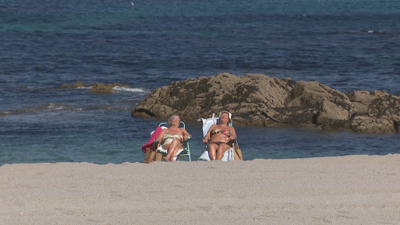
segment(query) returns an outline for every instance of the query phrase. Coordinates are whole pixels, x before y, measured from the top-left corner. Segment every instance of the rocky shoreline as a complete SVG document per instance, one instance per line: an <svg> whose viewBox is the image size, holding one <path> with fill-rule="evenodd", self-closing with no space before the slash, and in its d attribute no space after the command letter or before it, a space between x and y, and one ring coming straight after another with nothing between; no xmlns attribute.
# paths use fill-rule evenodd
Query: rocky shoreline
<svg viewBox="0 0 400 225"><path fill-rule="evenodd" d="M232 112L235 125L263 127L275 127L318 128L325 131L343 131L380 134L387 133L398 133L400 118L400 97L392 95L383 91L376 90L371 92L362 90L345 93L338 91L316 81L295 81L291 79L282 79L261 74L248 74L244 76L238 76L227 73L223 73L210 77L202 77L175 82L157 89L144 99L132 111L132 116L162 119L167 120L172 113L178 113L186 123L195 123L200 118L209 117L213 114L225 110Z"/></svg>

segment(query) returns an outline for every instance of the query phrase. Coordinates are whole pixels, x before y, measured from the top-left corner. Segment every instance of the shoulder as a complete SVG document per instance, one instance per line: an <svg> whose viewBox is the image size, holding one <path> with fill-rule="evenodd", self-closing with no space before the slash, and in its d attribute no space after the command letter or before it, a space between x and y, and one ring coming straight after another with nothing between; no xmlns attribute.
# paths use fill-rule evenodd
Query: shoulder
<svg viewBox="0 0 400 225"><path fill-rule="evenodd" d="M181 128L183 134L189 134L187 130L183 128Z"/></svg>
<svg viewBox="0 0 400 225"><path fill-rule="evenodd" d="M217 129L221 126L219 124L215 124L211 126L210 129L212 128Z"/></svg>
<svg viewBox="0 0 400 225"><path fill-rule="evenodd" d="M163 129L160 134L163 134L169 131L169 128L165 128L167 129Z"/></svg>
<svg viewBox="0 0 400 225"><path fill-rule="evenodd" d="M211 131L212 129L216 129L214 128L218 125L214 124L210 126L209 130Z"/></svg>
<svg viewBox="0 0 400 225"><path fill-rule="evenodd" d="M169 129L162 129L160 133L164 133Z"/></svg>

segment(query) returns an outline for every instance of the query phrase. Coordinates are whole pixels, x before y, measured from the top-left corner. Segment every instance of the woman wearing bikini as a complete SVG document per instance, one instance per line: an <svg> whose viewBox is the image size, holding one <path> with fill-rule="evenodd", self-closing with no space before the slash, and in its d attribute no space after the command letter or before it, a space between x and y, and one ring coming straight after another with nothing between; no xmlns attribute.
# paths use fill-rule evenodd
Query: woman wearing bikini
<svg viewBox="0 0 400 225"><path fill-rule="evenodd" d="M168 122L170 126L170 128L162 130L160 134L156 139L157 142L162 144L161 145L162 149L167 151L167 154L163 159L168 162L169 161L176 161L176 157L183 149L183 141L187 141L188 139L192 137L185 129L181 128L179 128L180 122L180 118L178 114L174 114L169 118Z"/></svg>
<svg viewBox="0 0 400 225"><path fill-rule="evenodd" d="M215 124L211 126L208 132L203 140L203 143L208 144L207 149L209 153L210 160L220 160L223 158L225 151L229 150L231 147L229 144L229 142L236 139L237 137L235 129L231 126L227 125L231 122L230 113L226 111L220 112L219 120L219 124Z"/></svg>

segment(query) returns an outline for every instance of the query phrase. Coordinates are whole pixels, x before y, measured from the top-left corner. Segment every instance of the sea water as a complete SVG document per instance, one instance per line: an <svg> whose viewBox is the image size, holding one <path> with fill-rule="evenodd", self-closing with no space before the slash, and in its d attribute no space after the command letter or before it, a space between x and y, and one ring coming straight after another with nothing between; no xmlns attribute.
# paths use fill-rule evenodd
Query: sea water
<svg viewBox="0 0 400 225"><path fill-rule="evenodd" d="M211 76L224 72L242 76L248 73L260 73L274 77L308 81L315 80L345 93L356 90L382 90L395 95L400 95L400 13L399 1L381 0L270 0L263 1L213 0L192 1L176 0L102 0L98 1L80 0L61 1L57 0L33 0L28 2L19 0L2 0L0 4L0 165L8 163L71 162L89 162L101 164L131 162L143 162L144 155L141 149L161 120L137 118L130 115L132 109L143 99L156 89L174 82L202 76ZM397 134L381 135L371 135L342 132L322 132L312 129L289 129L236 127L240 146L246 160L258 158L297 158L354 155L376 155L399 153L400 147ZM131 88L117 88L113 94L101 94L90 92L89 88L60 89L61 84L72 84L78 81L85 83L127 83ZM190 143L194 161L198 158L206 147L201 141L201 124L187 124L187 130L194 136Z"/></svg>

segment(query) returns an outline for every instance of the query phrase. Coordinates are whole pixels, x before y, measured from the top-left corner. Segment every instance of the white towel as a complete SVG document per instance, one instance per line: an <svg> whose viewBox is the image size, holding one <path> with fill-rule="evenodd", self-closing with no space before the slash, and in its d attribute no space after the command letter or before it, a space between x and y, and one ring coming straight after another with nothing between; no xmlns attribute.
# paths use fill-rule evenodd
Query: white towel
<svg viewBox="0 0 400 225"><path fill-rule="evenodd" d="M203 139L209 130L212 125L219 123L219 118L214 116L216 115L214 113L212 118L205 119L203 118L197 120L203 122ZM228 149L230 150L225 151L223 158L222 157L221 161L227 161L234 160L234 155L233 148ZM207 150L203 152L204 153L200 156L199 160L206 161L211 161ZM232 126L232 122L228 125Z"/></svg>
<svg viewBox="0 0 400 225"><path fill-rule="evenodd" d="M168 151L162 148L162 144L161 146L160 144L157 150L157 151L164 154L168 154ZM176 160L178 156L184 149L182 148L183 149L179 149L177 154L172 158L175 160Z"/></svg>
<svg viewBox="0 0 400 225"><path fill-rule="evenodd" d="M229 161L234 160L234 155L233 148L230 148L230 149L224 152L224 155L222 159L220 160L223 161ZM211 161L211 159L210 159L208 151L206 151L208 150L204 151L202 155L200 156L198 160L203 161Z"/></svg>
<svg viewBox="0 0 400 225"><path fill-rule="evenodd" d="M203 139L205 136L208 132L211 126L218 123L219 119L220 118L214 117L215 118L210 118L206 119L202 118L198 120L203 122Z"/></svg>

